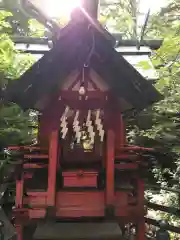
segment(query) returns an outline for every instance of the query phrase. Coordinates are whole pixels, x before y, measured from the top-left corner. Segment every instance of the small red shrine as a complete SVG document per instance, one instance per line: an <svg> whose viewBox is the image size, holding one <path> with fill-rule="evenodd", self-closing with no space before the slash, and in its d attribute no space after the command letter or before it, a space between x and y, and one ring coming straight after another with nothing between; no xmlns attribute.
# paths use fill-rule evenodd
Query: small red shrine
<svg viewBox="0 0 180 240"><path fill-rule="evenodd" d="M114 41L112 37L100 24L97 20L97 1L84 1L83 8L76 9L72 15L71 21L59 33L59 37L53 48L21 76L19 80L11 83L7 88L4 94L6 100L19 104L24 110L33 109L39 112L38 144L33 146L25 146L9 147L10 150L18 150L21 154L22 161L21 170L16 182L16 207L14 211L18 240L27 239L26 230L33 222L35 226L34 239L121 239L125 226L130 223L135 223L137 240L145 240L144 201L144 184L140 174L145 168L147 164L138 153L152 150L128 145L126 141L126 137L123 114L130 111L139 111L160 100L161 96L152 85L141 76L114 48Z"/></svg>

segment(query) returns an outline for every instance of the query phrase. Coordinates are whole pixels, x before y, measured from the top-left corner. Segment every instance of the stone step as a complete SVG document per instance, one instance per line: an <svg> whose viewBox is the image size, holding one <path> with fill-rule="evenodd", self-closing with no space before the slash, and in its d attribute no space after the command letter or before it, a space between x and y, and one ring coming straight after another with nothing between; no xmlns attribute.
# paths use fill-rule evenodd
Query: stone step
<svg viewBox="0 0 180 240"><path fill-rule="evenodd" d="M42 224L42 223L38 225L34 234L33 238L39 240L37 239L46 240L98 240L118 240L122 239L122 233L120 228L118 224L113 222L93 223L74 223L70 222L68 223L48 223Z"/></svg>

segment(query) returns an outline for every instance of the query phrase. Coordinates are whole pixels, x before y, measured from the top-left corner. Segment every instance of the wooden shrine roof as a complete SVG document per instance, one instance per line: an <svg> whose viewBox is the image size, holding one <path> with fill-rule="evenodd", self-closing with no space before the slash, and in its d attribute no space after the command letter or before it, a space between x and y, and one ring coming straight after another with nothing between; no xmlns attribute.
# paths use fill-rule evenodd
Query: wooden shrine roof
<svg viewBox="0 0 180 240"><path fill-rule="evenodd" d="M132 40L126 40L118 39L118 34L111 34L115 36L116 42L115 50L120 54L144 77L149 81L153 83L155 83L159 77L157 72L152 63L150 57L152 53L152 50L156 50L159 49L162 44L163 40L152 40L142 41L141 46L138 50L137 46L137 42L136 42ZM12 37L12 39L15 45L16 50L20 51L20 53L23 57L23 54L29 53L33 55L35 61L37 61L52 48L53 44L51 39L44 38L24 37L19 37L15 36L17 37ZM19 53L18 56L19 58ZM145 65L146 67L143 66Z"/></svg>
<svg viewBox="0 0 180 240"><path fill-rule="evenodd" d="M139 111L162 99L162 97L156 89L130 64L118 53L104 35L98 24L89 30L86 23L77 24L72 21L61 31L60 37L53 48L49 51L37 62L28 70L22 75L18 81L14 81L8 85L3 96L5 100L17 103L24 109L30 109L43 110L37 108L37 103L43 98L56 92L60 82L63 82L66 77L75 69L81 69L87 59L93 43L94 45L93 54L90 60L89 66L94 69L97 73L120 99L124 99L128 107L124 110L135 109Z"/></svg>

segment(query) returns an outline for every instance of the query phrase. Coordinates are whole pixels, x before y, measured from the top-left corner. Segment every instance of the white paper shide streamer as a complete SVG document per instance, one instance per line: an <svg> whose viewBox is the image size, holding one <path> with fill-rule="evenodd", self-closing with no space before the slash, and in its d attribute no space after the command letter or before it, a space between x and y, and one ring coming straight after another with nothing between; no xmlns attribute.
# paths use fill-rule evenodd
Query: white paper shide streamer
<svg viewBox="0 0 180 240"><path fill-rule="evenodd" d="M88 110L88 114L86 124L90 138L91 140L90 139L90 144L94 144L95 134L93 130L93 125L92 124L91 117L92 113L91 110Z"/></svg>
<svg viewBox="0 0 180 240"><path fill-rule="evenodd" d="M70 109L68 106L67 106L61 118L61 122L60 127L63 129L61 131L62 135L62 139L66 139L65 138L67 134L68 130L67 124L68 126L67 117L68 113Z"/></svg>
<svg viewBox="0 0 180 240"><path fill-rule="evenodd" d="M100 141L103 142L104 138L104 133L105 133L103 129L102 120L100 118L100 110L99 108L96 112L96 118L95 123L97 127L98 133L99 131Z"/></svg>
<svg viewBox="0 0 180 240"><path fill-rule="evenodd" d="M88 110L87 118L86 120L86 124L85 124L87 128L88 134L90 137L90 144L94 144L95 142L95 134L94 127L96 127L98 132L99 138L100 136L100 141L103 142L104 140L105 131L104 131L102 122L101 117L101 113L100 109L99 109L95 111L95 126L93 126L93 114L92 110ZM80 119L80 111L78 110L76 110L73 122L73 129L75 133L75 137L77 141L78 145L81 141L82 134L81 130L80 123L79 117ZM60 126L62 129L61 131L62 135L62 139L65 139L67 135L68 131L68 124L67 117L70 110L70 109L67 105L63 114L62 114Z"/></svg>
<svg viewBox="0 0 180 240"><path fill-rule="evenodd" d="M73 123L73 127L75 132L75 136L77 140L77 143L80 143L81 137L81 129L79 125L79 120L78 120L80 112L78 111L80 110L77 110L75 115Z"/></svg>

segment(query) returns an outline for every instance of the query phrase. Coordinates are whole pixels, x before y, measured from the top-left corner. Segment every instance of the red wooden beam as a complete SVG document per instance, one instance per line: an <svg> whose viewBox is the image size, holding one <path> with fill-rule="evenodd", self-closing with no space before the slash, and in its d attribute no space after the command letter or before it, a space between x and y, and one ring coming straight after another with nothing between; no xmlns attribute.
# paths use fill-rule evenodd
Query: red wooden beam
<svg viewBox="0 0 180 240"><path fill-rule="evenodd" d="M24 157L24 159L48 159L49 158L48 154L25 154Z"/></svg>
<svg viewBox="0 0 180 240"><path fill-rule="evenodd" d="M6 149L11 150L26 150L33 151L42 150L42 151L46 150L47 152L48 149L43 147L37 146L10 146Z"/></svg>
<svg viewBox="0 0 180 240"><path fill-rule="evenodd" d="M113 206L114 204L114 170L115 164L114 166L115 148L115 135L113 130L111 129L110 128L107 132L106 152L106 206L110 205Z"/></svg>
<svg viewBox="0 0 180 240"><path fill-rule="evenodd" d="M61 100L59 101L59 105L66 105L71 106L69 107L73 110L85 110L89 109L93 110L106 108L104 107L107 105L106 101L102 100L95 99L91 99L87 100L83 99L81 100L76 99L72 100Z"/></svg>
<svg viewBox="0 0 180 240"><path fill-rule="evenodd" d="M93 91L87 91L84 96L85 98L89 99L93 99L102 100L106 101L108 96L108 92L104 92L97 90ZM60 92L59 96L60 98L65 100L69 100L73 101L74 100L78 100L80 96L79 92L77 91L68 90L64 90Z"/></svg>
<svg viewBox="0 0 180 240"><path fill-rule="evenodd" d="M135 151L147 151L154 152L154 149L152 148L139 147L139 146L128 145L121 148L122 151L132 151L130 150Z"/></svg>
<svg viewBox="0 0 180 240"><path fill-rule="evenodd" d="M39 169L48 167L48 164L44 164L38 163L40 164L33 163L35 164L31 163L30 164L28 163L27 163L23 165L24 169Z"/></svg>
<svg viewBox="0 0 180 240"><path fill-rule="evenodd" d="M56 181L57 165L58 147L58 140L59 134L58 130L51 132L49 147L49 160L48 177L48 187L47 202L48 206L55 206L55 202L56 188Z"/></svg>
<svg viewBox="0 0 180 240"><path fill-rule="evenodd" d="M16 182L16 197L15 202L16 208L22 208L23 204L23 195L24 183L24 179L23 172L20 180L19 178Z"/></svg>

